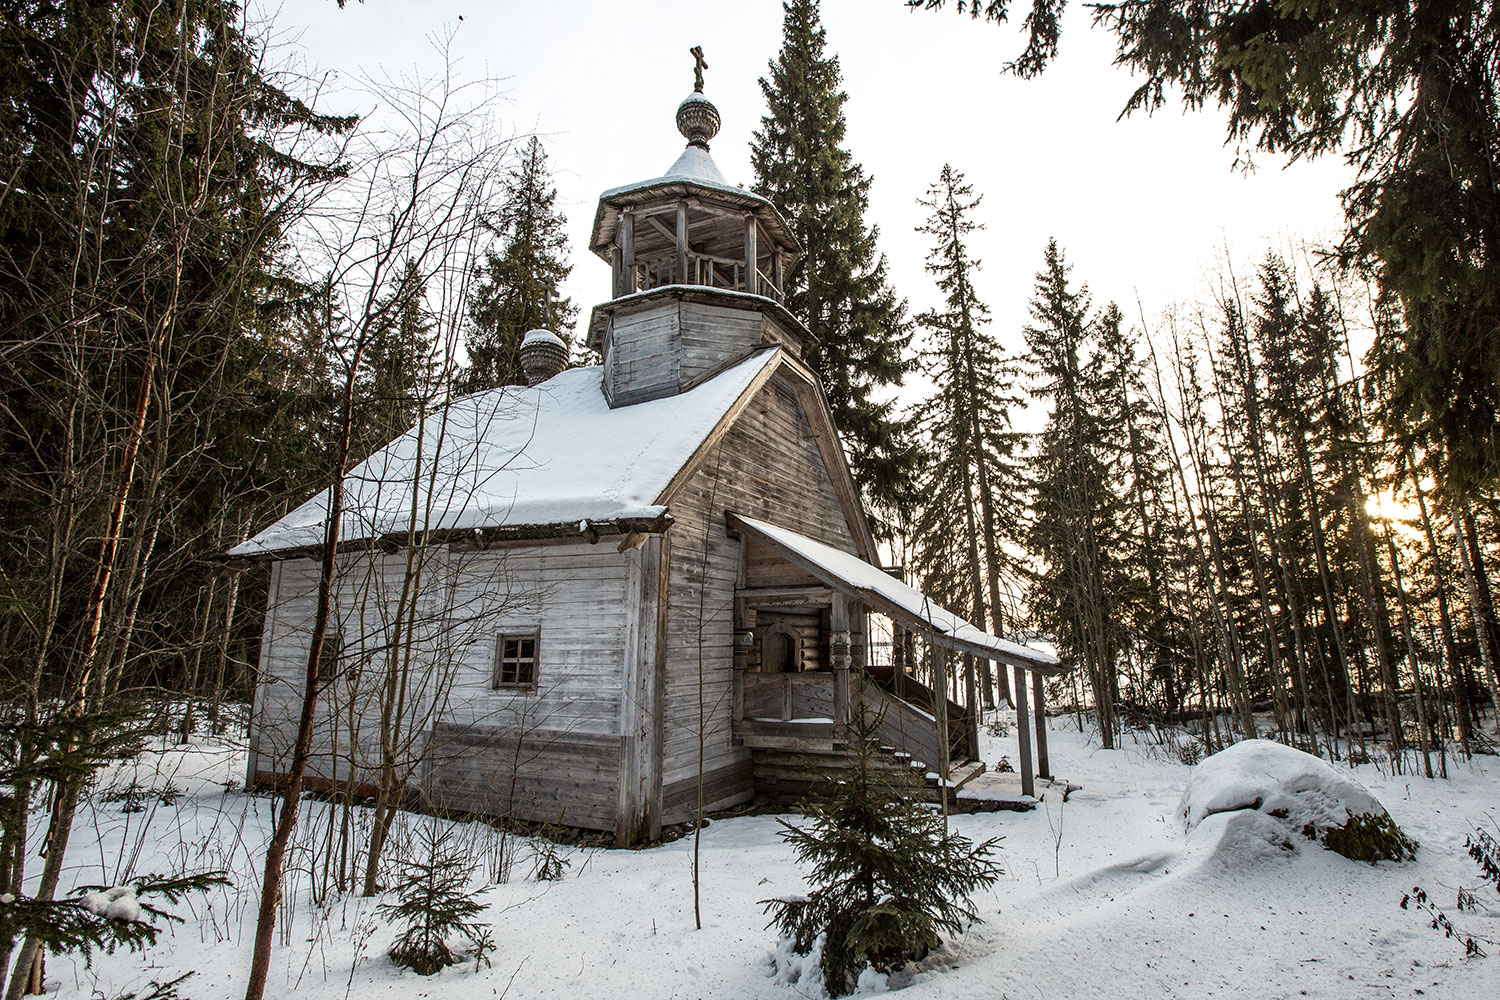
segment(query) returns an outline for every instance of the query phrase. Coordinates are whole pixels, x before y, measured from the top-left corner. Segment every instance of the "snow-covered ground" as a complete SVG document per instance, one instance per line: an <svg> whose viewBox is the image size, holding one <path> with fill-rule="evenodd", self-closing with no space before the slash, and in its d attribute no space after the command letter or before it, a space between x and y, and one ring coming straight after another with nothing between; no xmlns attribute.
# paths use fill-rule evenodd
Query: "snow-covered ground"
<svg viewBox="0 0 1500 1000"><path fill-rule="evenodd" d="M1353 772L1421 846L1416 862L1372 865L1353 862L1305 842L1294 851L1196 832L1189 843L1178 807L1190 770L1141 738L1118 751L1102 751L1067 719L1053 719L1049 738L1054 772L1083 787L1064 803L1055 789L1034 812L955 816L954 827L976 840L1000 835L1006 876L976 900L984 921L905 977L866 976L861 993L905 986L909 997L1383 997L1500 997L1500 947L1484 944L1491 957L1465 960L1463 946L1432 929L1423 913L1398 907L1403 893L1422 885L1462 932L1500 940L1500 898L1488 892L1489 914L1454 910L1456 888L1480 883L1462 843L1472 827L1500 819L1500 761L1490 757L1451 766L1448 781L1393 775L1374 763ZM497 948L490 969L461 964L427 980L393 968L383 954L395 932L375 915L373 901L346 896L315 903L307 875L294 871L287 909L291 922L278 936L267 996L309 998L412 996L440 998L791 998L822 995L818 985L775 968L776 941L758 901L804 889L799 872L770 815L713 821L702 836L702 930L694 930L690 838L644 851L564 849L572 864L560 882L531 882L527 847L519 848L510 881L485 890ZM166 930L155 949L96 956L92 966L49 956L47 976L64 997L115 997L193 970L179 991L194 1000L242 997L255 918L255 888L273 800L239 792L243 752L202 741L186 752L170 750L107 776L102 786L174 786L182 791L170 804L149 796L137 812L100 794L80 813L64 884L115 884L128 875L227 867L240 884L175 907L187 920ZM464 825L481 863L480 881L499 843L489 827ZM313 802L301 842L326 837L330 809ZM988 763L1015 752L1013 739L986 737Z"/></svg>

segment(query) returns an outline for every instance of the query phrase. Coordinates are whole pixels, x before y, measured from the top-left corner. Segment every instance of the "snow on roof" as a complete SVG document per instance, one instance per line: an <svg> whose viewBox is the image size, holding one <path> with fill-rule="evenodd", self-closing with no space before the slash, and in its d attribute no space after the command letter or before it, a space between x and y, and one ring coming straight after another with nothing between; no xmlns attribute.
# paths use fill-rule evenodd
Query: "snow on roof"
<svg viewBox="0 0 1500 1000"><path fill-rule="evenodd" d="M522 339L521 344L523 348L530 344L543 342L555 344L560 347L566 347L566 345L558 335L547 329L539 328L528 331Z"/></svg>
<svg viewBox="0 0 1500 1000"><path fill-rule="evenodd" d="M800 559L808 569L831 585L842 585L870 598L873 604L891 607L925 623L941 636L991 652L1008 661L1020 660L1039 667L1058 666L1061 660L1053 654L991 635L934 603L919 591L856 556L782 527L736 514L736 519L753 533Z"/></svg>
<svg viewBox="0 0 1500 1000"><path fill-rule="evenodd" d="M421 530L471 529L657 517L666 511L657 501L667 485L756 378L772 364L779 348L757 353L686 392L611 410L602 394L600 366L569 369L534 387L509 386L457 399L427 417L421 433L414 427L349 471L347 478L340 541L367 539L407 530L415 480ZM330 491L326 489L227 554L236 557L252 557L321 544Z"/></svg>
<svg viewBox="0 0 1500 1000"><path fill-rule="evenodd" d="M707 150L689 145L663 176L633 183L610 189L601 194L600 200L605 201L638 191L674 183L690 183L732 194L737 197L770 204L765 198L749 190L732 184L726 180Z"/></svg>
<svg viewBox="0 0 1500 1000"><path fill-rule="evenodd" d="M729 182L725 179L707 150L694 145L688 145L664 176L671 178L680 178L729 187Z"/></svg>

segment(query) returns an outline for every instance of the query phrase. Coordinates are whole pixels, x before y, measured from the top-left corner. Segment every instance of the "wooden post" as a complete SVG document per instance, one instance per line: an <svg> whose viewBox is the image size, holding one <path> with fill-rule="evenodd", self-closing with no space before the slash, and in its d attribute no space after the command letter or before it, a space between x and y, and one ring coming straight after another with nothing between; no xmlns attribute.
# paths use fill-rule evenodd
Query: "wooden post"
<svg viewBox="0 0 1500 1000"><path fill-rule="evenodd" d="M947 720L946 673L946 651L943 647L932 644L934 672L933 680L934 708L939 750L936 770L939 776L940 788L940 797L946 833L949 792L949 759L950 755Z"/></svg>
<svg viewBox="0 0 1500 1000"><path fill-rule="evenodd" d="M975 659L973 654L965 653L963 659L965 682L967 755L971 760L977 756L978 748L979 715L975 671Z"/></svg>
<svg viewBox="0 0 1500 1000"><path fill-rule="evenodd" d="M772 279L776 292L775 298L779 302L784 302L783 252L778 246L774 251L772 257Z"/></svg>
<svg viewBox="0 0 1500 1000"><path fill-rule="evenodd" d="M849 686L850 640L848 598L836 591L832 596L830 611L830 640L833 680L834 722L840 726L849 721Z"/></svg>
<svg viewBox="0 0 1500 1000"><path fill-rule="evenodd" d="M1021 776L1022 794L1035 797L1035 788L1030 731L1030 724L1024 672L1020 666L1013 666L1013 687L1016 703L1017 730L1019 745L1019 761L1018 770Z"/></svg>
<svg viewBox="0 0 1500 1000"><path fill-rule="evenodd" d="M691 283L687 274L688 252L688 204L684 199L677 203L676 218L676 244L677 254L676 258L675 281L680 284L686 284Z"/></svg>
<svg viewBox="0 0 1500 1000"><path fill-rule="evenodd" d="M663 738L663 711L669 545L662 535L653 535L629 553L630 581L626 597L627 625L625 655L625 696L622 703L621 758L615 824L615 845L625 847L661 836L661 758Z"/></svg>
<svg viewBox="0 0 1500 1000"><path fill-rule="evenodd" d="M623 294L624 282L621 248L616 244L610 248L610 261L612 272L612 297L618 297Z"/></svg>
<svg viewBox="0 0 1500 1000"><path fill-rule="evenodd" d="M869 683L868 660L868 614L862 602L850 598L848 609L850 628L850 666L847 696L849 716L851 720L857 712L863 717L867 687Z"/></svg>
<svg viewBox="0 0 1500 1000"><path fill-rule="evenodd" d="M758 294L757 283L758 268L757 263L758 252L757 245L757 222L754 214L748 213L744 215L745 225L745 279L743 290L752 294Z"/></svg>
<svg viewBox="0 0 1500 1000"><path fill-rule="evenodd" d="M1048 757L1044 693L1044 676L1039 672L1033 671L1032 678L1036 732L1037 758L1037 776L1049 782L1052 778Z"/></svg>
<svg viewBox="0 0 1500 1000"><path fill-rule="evenodd" d="M754 639L753 629L755 612L743 598L742 591L745 586L748 560L748 536L741 531L739 539L739 556L736 577L736 593L733 604L734 622L733 678L731 718L734 722L744 718L744 697L745 673L749 663L749 655Z"/></svg>
<svg viewBox="0 0 1500 1000"><path fill-rule="evenodd" d="M620 228L620 246L624 279L621 294L627 295L636 291L635 257L634 250L634 216L632 211L627 209L621 213Z"/></svg>

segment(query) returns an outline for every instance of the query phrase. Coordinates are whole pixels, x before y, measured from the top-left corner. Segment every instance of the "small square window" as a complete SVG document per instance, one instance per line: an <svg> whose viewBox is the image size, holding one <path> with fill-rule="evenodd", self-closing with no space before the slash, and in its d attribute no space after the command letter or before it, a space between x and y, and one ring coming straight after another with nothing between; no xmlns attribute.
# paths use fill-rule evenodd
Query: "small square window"
<svg viewBox="0 0 1500 1000"><path fill-rule="evenodd" d="M497 639L494 687L504 689L532 689L536 685L539 636L537 632L502 633Z"/></svg>
<svg viewBox="0 0 1500 1000"><path fill-rule="evenodd" d="M327 682L338 677L340 670L339 662L343 656L344 648L343 636L340 632L325 632L318 662L318 681Z"/></svg>

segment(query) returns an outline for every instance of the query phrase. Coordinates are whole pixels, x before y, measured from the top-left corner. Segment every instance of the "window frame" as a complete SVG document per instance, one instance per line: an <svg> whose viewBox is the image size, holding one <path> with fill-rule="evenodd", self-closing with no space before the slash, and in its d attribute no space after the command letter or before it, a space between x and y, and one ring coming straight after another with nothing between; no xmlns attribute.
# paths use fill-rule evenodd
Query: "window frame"
<svg viewBox="0 0 1500 1000"><path fill-rule="evenodd" d="M540 627L507 627L498 631L494 641L491 680L492 691L530 693L536 692L540 663ZM506 664L505 645L508 641L524 642L528 641L532 644L530 657L521 656L519 649L513 660L517 667L516 680L504 680ZM520 680L520 665L529 660L529 677Z"/></svg>
<svg viewBox="0 0 1500 1000"><path fill-rule="evenodd" d="M317 681L320 686L337 680L343 672L340 665L344 658L345 650L344 636L341 630L328 629L324 634L317 667Z"/></svg>

